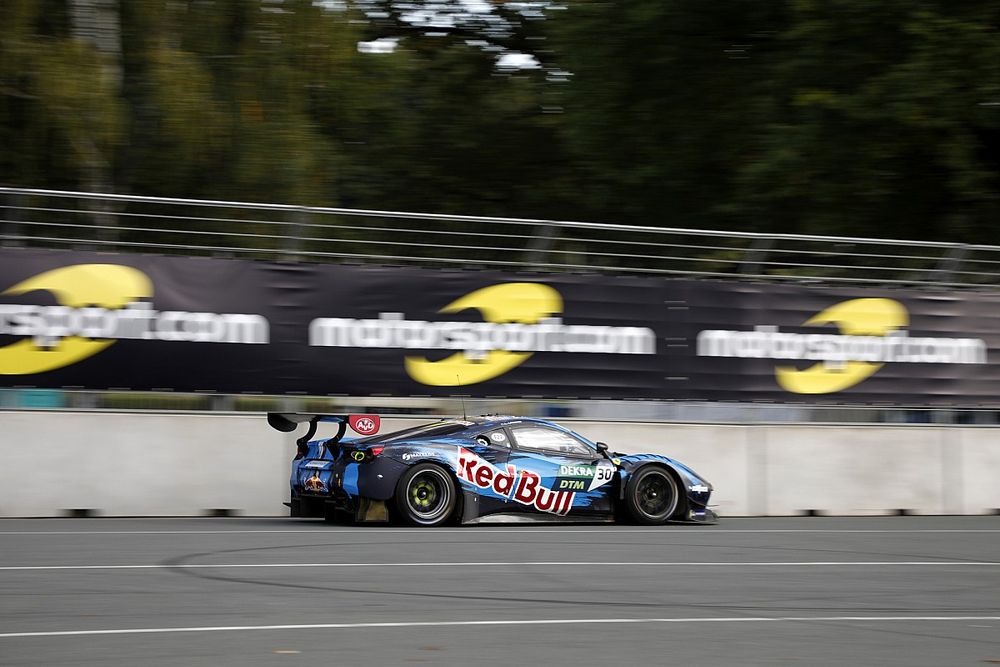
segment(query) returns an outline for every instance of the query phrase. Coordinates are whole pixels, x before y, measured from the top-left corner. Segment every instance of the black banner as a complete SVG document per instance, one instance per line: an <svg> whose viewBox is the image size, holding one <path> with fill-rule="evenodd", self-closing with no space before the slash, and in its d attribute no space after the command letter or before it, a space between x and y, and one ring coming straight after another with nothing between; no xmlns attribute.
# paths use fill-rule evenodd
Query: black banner
<svg viewBox="0 0 1000 667"><path fill-rule="evenodd" d="M551 275L290 263L3 248L0 261L0 385L26 387L355 395L669 399L678 400L758 400L850 404L1000 406L1000 293L818 287L567 274Z"/></svg>

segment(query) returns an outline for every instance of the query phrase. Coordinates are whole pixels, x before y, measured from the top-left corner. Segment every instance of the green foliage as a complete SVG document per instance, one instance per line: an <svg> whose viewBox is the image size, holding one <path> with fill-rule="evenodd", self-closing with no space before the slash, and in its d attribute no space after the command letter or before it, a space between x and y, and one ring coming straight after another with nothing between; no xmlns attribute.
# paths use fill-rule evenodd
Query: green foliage
<svg viewBox="0 0 1000 667"><path fill-rule="evenodd" d="M65 30L67 24L51 14L50 3L13 0L0 5L0 153L0 180L21 185L72 185L83 182L89 185L95 182L95 174L106 171L122 136L123 112L112 63L102 54L71 37Z"/></svg>
<svg viewBox="0 0 1000 667"><path fill-rule="evenodd" d="M299 0L132 0L116 3L119 52L102 51L73 25L75 0L6 0L0 4L0 182L13 185L134 192L144 194L617 222L684 227L933 238L991 242L1000 206L1000 5L982 0L814 1L572 0L473 4L452 0L350 0L340 3ZM514 70L497 65L499 56L531 53L542 67ZM361 53L358 42L391 38L397 46L386 54ZM271 227L238 225L241 232L274 233Z"/></svg>
<svg viewBox="0 0 1000 667"><path fill-rule="evenodd" d="M752 32L772 25L772 3L746 2L694 3L683 0L659 0L647 2L570 2L564 15L551 22L562 67L570 73L564 93L566 119L561 129L586 184L588 217L602 220L682 227L719 227L730 222L716 208L733 190L734 166L743 158L754 129L747 122L747 108L752 105L763 64L750 41Z"/></svg>
<svg viewBox="0 0 1000 667"><path fill-rule="evenodd" d="M955 238L979 242L995 227L1000 201L1000 9L994 2L888 2L869 5L841 0L832 3L792 2L785 30L776 40L767 79L754 112L754 158L740 167L740 187L733 200L744 209L768 220L764 227L771 230L928 238Z"/></svg>

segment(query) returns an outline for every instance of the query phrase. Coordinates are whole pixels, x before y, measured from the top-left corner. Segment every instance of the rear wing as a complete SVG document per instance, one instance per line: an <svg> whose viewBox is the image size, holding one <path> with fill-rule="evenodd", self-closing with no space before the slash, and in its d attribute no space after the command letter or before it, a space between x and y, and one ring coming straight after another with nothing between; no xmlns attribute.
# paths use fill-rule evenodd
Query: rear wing
<svg viewBox="0 0 1000 667"><path fill-rule="evenodd" d="M300 423L309 423L306 433L296 441L300 450L305 447L314 435L320 422L339 423L337 434L331 439L332 443L339 442L344 435L348 426L360 435L365 436L373 435L379 431L380 425L380 419L378 415L341 415L290 413L268 413L267 420L269 425L279 431L287 433L294 432Z"/></svg>

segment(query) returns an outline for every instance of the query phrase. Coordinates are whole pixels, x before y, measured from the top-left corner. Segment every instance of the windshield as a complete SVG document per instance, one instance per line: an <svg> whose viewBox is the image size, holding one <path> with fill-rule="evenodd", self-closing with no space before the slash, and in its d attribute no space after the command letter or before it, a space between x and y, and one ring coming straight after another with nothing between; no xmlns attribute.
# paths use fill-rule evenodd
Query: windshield
<svg viewBox="0 0 1000 667"><path fill-rule="evenodd" d="M358 441L366 444L385 443L404 440L421 439L428 439L446 436L465 430L465 425L449 421L439 421L388 433L372 436Z"/></svg>

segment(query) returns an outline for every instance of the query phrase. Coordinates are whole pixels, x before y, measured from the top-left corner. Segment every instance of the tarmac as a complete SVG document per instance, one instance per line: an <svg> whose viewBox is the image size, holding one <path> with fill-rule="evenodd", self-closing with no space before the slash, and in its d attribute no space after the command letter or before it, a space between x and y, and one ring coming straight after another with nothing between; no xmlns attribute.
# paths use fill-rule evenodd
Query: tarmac
<svg viewBox="0 0 1000 667"><path fill-rule="evenodd" d="M430 529L330 525L320 521L273 518L0 519L0 665L412 665L728 665L1000 665L1000 517L908 517L723 519L715 526L524 525Z"/></svg>

